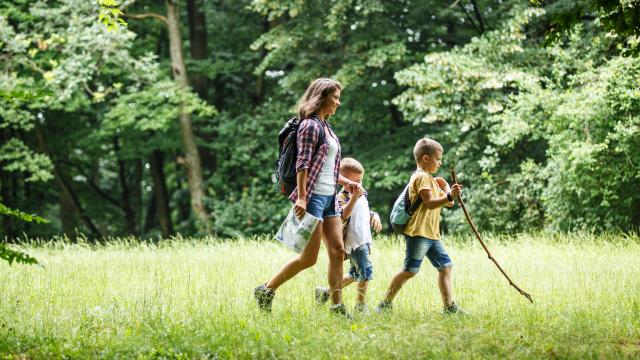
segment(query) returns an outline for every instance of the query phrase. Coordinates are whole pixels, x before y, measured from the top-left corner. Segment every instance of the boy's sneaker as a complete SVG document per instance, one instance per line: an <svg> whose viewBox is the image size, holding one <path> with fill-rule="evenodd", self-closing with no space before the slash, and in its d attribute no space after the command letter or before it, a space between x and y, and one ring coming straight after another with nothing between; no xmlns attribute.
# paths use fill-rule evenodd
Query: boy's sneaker
<svg viewBox="0 0 640 360"><path fill-rule="evenodd" d="M463 315L467 315L467 313L458 307L458 306L454 301L452 304L443 308L443 313L446 315L454 314Z"/></svg>
<svg viewBox="0 0 640 360"><path fill-rule="evenodd" d="M391 311L393 307L392 302L383 300L379 304L376 308L375 311L378 313L387 313Z"/></svg>
<svg viewBox="0 0 640 360"><path fill-rule="evenodd" d="M315 299L317 304L321 305L327 302L330 296L329 291L329 289L325 287L316 287L315 290Z"/></svg>
<svg viewBox="0 0 640 360"><path fill-rule="evenodd" d="M368 315L369 314L369 310L367 304L365 303L356 303L355 307L354 308L354 312L359 313L364 315Z"/></svg>
<svg viewBox="0 0 640 360"><path fill-rule="evenodd" d="M260 309L267 312L271 312L273 297L274 299L275 291L268 288L264 285L260 285L254 289L254 296Z"/></svg>
<svg viewBox="0 0 640 360"><path fill-rule="evenodd" d="M340 315L349 320L353 320L353 316L349 313L348 312L344 304L340 303L341 304L335 304L330 306L329 310L333 313Z"/></svg>

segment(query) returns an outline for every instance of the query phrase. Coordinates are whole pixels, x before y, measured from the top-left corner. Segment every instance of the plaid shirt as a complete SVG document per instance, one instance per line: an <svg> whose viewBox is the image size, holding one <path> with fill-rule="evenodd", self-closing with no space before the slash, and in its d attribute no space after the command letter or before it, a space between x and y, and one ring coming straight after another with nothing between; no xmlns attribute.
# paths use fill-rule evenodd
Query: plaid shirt
<svg viewBox="0 0 640 360"><path fill-rule="evenodd" d="M338 139L331 127L326 121L320 119L316 116L317 122L310 119L303 119L300 124L297 134L297 146L298 154L296 164L296 173L306 169L308 170L306 187L307 193L306 200L308 200L312 193L323 165L327 156L329 146L327 138L329 136L333 137L338 146L338 151L335 159L334 170L334 176L336 184L338 184L339 172L339 167L341 159L340 144ZM316 150L321 132L318 122L326 125L325 132L325 140L316 153ZM298 192L296 188L288 198L293 202L297 201ZM337 200L335 204L335 212L339 212L340 208Z"/></svg>

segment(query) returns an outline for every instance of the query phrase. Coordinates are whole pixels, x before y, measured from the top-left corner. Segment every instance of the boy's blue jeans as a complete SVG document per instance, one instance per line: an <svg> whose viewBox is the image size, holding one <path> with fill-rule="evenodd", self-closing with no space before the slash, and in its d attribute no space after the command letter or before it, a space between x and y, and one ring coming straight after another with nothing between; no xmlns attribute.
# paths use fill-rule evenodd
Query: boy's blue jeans
<svg viewBox="0 0 640 360"><path fill-rule="evenodd" d="M422 262L425 256L428 258L431 263L438 271L442 271L447 267L451 267L453 264L451 259L445 249L440 240L434 240L419 236L410 236L405 234L405 241L406 247L404 265L404 271L415 273L419 271Z"/></svg>
<svg viewBox="0 0 640 360"><path fill-rule="evenodd" d="M373 266L370 260L370 249L368 243L353 250L349 255L351 266L348 273L351 278L358 282L369 281L373 279Z"/></svg>

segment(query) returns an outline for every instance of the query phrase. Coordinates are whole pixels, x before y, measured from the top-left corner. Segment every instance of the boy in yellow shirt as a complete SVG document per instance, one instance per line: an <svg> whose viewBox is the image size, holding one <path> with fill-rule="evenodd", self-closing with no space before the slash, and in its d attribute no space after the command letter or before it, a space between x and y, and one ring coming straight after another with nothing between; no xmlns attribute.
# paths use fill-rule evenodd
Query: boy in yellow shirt
<svg viewBox="0 0 640 360"><path fill-rule="evenodd" d="M412 204L420 196L422 203L413 214L405 226L404 231L406 250L403 270L395 275L386 293L385 298L377 307L378 311L390 310L392 306L392 301L405 282L416 275L425 256L438 271L438 286L440 290L446 314L461 312L454 301L451 283L451 269L453 264L441 242L440 231L440 214L442 205L453 206L453 199L461 193L461 185L455 183L452 187L441 177L434 178L431 174L436 173L441 165L443 150L442 146L434 140L422 137L415 145L413 152L417 167L416 171L411 177L409 184L409 198Z"/></svg>

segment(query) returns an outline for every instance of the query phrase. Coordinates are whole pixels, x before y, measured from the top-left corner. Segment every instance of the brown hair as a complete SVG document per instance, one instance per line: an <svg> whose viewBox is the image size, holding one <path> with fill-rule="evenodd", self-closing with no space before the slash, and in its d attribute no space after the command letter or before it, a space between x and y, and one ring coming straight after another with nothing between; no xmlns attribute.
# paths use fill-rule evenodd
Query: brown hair
<svg viewBox="0 0 640 360"><path fill-rule="evenodd" d="M354 159L355 158L350 158L346 157L348 158L343 158L340 163L340 170L341 172L346 171L350 171L354 172L358 174L362 174L364 173L364 169L361 163Z"/></svg>
<svg viewBox="0 0 640 360"><path fill-rule="evenodd" d="M341 84L337 81L327 78L320 78L313 80L306 90L299 102L298 107L298 114L301 119L308 118L322 107L327 96L328 96L337 90L341 90Z"/></svg>
<svg viewBox="0 0 640 360"><path fill-rule="evenodd" d="M413 153L416 163L420 163L421 159L426 155L430 155L430 156L434 155L436 151L443 151L441 144L434 140L427 138L422 138L417 141L413 149Z"/></svg>

